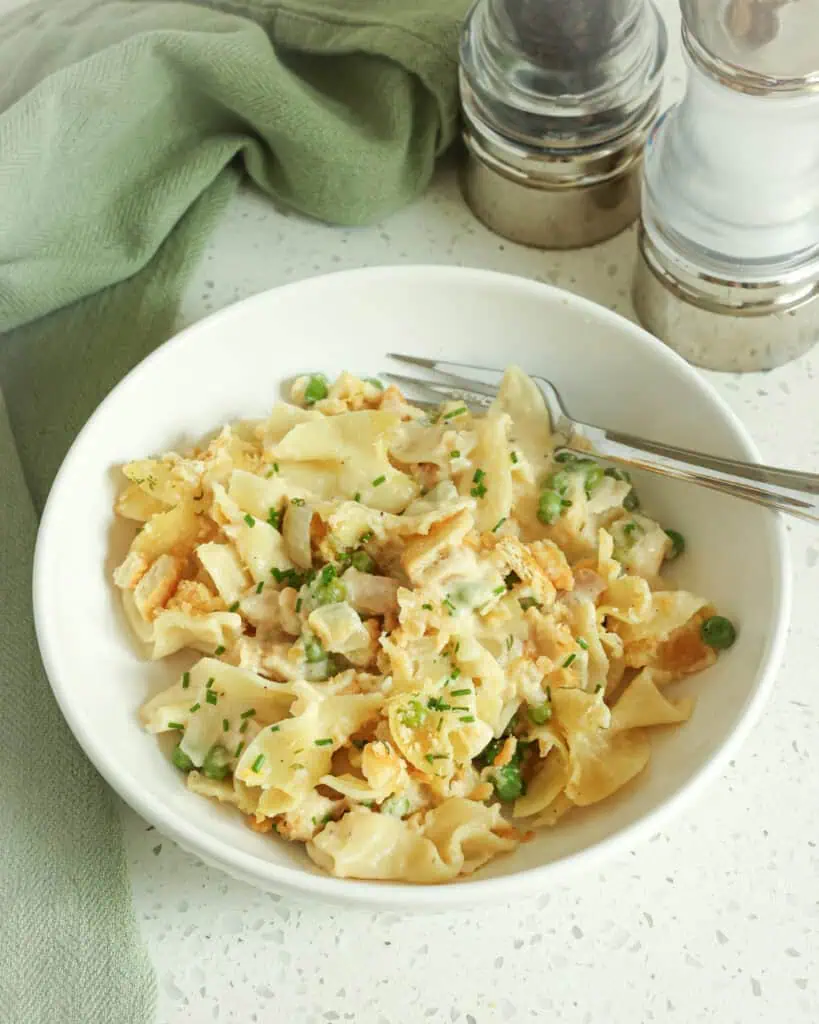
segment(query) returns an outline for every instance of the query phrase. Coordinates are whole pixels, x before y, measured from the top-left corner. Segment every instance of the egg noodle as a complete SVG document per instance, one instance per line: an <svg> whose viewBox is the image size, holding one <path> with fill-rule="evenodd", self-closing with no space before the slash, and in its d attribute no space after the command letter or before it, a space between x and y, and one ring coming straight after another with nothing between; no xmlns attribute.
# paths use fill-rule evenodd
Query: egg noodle
<svg viewBox="0 0 819 1024"><path fill-rule="evenodd" d="M665 685L710 666L733 637L733 627L693 594L663 587L663 563L681 552L683 540L642 513L628 474L567 453L555 460L547 411L538 388L521 370L510 368L492 405L479 416L461 402L448 402L431 412L411 404L397 388L343 374L331 385L320 376L299 378L266 420L227 426L201 448L128 463L115 513L142 524L114 578L133 629L157 660L186 648L204 655L169 688L146 703L140 713L147 731L178 735L172 757L191 791L237 807L252 829L302 843L317 866L336 876L434 884L467 875L578 807L602 801L635 777L649 761L649 727L681 723L691 715L692 701L667 698Z"/></svg>

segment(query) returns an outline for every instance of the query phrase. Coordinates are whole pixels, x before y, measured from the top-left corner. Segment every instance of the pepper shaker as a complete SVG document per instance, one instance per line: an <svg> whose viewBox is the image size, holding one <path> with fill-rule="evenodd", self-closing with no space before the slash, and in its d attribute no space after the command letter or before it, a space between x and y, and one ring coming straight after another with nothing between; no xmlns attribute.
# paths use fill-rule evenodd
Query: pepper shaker
<svg viewBox="0 0 819 1024"><path fill-rule="evenodd" d="M650 0L478 0L466 20L460 50L460 85L466 152L462 189L471 209L493 231L517 242L544 248L571 248L589 245L614 235L633 222L639 212L641 159L645 139L656 117L667 41L663 22Z"/></svg>

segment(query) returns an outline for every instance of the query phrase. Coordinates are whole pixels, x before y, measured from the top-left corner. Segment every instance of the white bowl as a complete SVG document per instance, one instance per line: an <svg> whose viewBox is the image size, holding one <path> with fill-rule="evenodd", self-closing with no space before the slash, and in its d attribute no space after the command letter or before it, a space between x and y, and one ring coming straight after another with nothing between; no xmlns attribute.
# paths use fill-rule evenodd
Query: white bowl
<svg viewBox="0 0 819 1024"><path fill-rule="evenodd" d="M573 868L587 867L655 832L723 765L758 714L771 686L787 629L790 585L784 529L776 515L703 489L647 477L637 480L644 505L662 522L683 532L689 548L675 569L675 581L708 597L738 625L739 640L712 670L678 685L678 691L696 694L699 702L690 724L655 735L649 768L620 794L563 822L463 881L445 886L412 886L333 879L317 871L299 846L252 833L237 815L187 791L155 739L138 725L137 710L148 696L170 683L177 669L141 660L121 619L110 576L133 531L114 525L112 513L119 464L193 441L229 420L266 414L285 379L306 370L350 370L373 375L390 368L389 350L501 367L512 361L555 380L573 413L592 422L709 452L756 460L757 451L737 418L694 369L643 330L586 300L528 280L472 269L419 267L364 269L304 281L255 296L186 329L142 362L107 397L77 438L55 480L40 527L34 566L34 602L38 640L54 693L78 741L107 782L144 818L203 859L261 888L293 890L338 902L380 907L443 909L511 898L545 888Z"/></svg>

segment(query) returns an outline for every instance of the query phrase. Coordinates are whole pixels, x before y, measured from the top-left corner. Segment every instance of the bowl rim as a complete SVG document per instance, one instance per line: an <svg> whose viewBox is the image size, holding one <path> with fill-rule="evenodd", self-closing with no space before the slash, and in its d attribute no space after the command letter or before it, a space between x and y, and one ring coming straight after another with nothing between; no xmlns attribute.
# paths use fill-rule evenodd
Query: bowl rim
<svg viewBox="0 0 819 1024"><path fill-rule="evenodd" d="M657 353L671 368L719 409L749 461L760 462L760 453L741 420L711 384L679 355L634 322L589 299L534 279L492 270L437 264L418 264L355 268L319 275L270 288L229 305L183 328L134 366L106 396L75 437L53 481L39 525L33 562L32 589L35 631L46 676L62 713L84 753L113 790L145 820L209 863L272 891L279 887L338 904L357 904L375 909L441 910L508 901L528 891L536 891L632 849L642 838L655 833L687 806L719 773L753 728L770 694L787 638L792 595L789 551L783 517L778 512L770 515L769 538L777 557L778 575L772 582L777 616L760 660L756 685L742 710L740 719L707 761L672 796L634 822L597 841L594 845L544 864L497 878L470 877L448 885L355 880L308 872L293 866L275 864L243 851L174 815L169 808L148 798L122 774L103 744L91 730L86 731L72 705L69 680L50 636L45 613L46 564L51 561L50 540L66 480L98 418L117 400L121 389L149 371L170 349L186 347L202 328L228 324L238 311L266 305L276 293L306 293L329 286L358 285L383 278L416 286L454 281L542 297L548 303L562 302L622 333L629 333L636 344Z"/></svg>

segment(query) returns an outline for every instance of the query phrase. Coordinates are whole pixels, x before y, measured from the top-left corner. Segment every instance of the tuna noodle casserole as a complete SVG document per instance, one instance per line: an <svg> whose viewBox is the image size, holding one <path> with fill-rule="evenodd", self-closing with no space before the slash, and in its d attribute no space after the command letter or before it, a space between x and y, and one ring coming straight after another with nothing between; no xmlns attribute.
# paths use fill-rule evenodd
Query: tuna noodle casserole
<svg viewBox="0 0 819 1024"><path fill-rule="evenodd" d="M454 401L433 412L411 405L397 388L343 374L331 385L321 376L300 378L265 420L231 425L196 450L129 462L115 513L142 524L114 578L131 625L156 660L186 649L202 656L172 686L149 701L140 714L148 731L176 735L172 759L191 791L235 806L254 830L304 844L314 863L335 876L433 884L464 876L580 807L602 801L639 774L649 760L651 728L685 722L693 703L667 697L666 685L709 666L734 637L733 627L696 594L665 588L662 567L684 550L683 538L643 513L627 474L578 456L554 457L548 417L540 392L525 373L508 369L497 399L481 416Z"/></svg>

